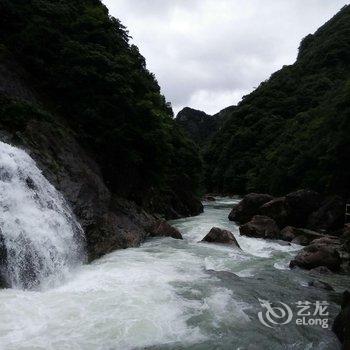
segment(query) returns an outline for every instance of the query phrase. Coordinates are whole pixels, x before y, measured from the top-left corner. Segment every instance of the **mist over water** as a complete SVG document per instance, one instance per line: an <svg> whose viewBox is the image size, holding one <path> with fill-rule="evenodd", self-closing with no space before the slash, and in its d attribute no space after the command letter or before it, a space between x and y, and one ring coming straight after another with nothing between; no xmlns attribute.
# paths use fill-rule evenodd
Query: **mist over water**
<svg viewBox="0 0 350 350"><path fill-rule="evenodd" d="M84 256L84 236L83 231L63 197L45 178L31 157L24 151L0 141L0 249L5 261L2 265L8 285L14 288L30 288L52 286L61 282L65 275L72 267L82 263Z"/></svg>
<svg viewBox="0 0 350 350"><path fill-rule="evenodd" d="M2 310L0 321L0 349L18 350L29 349L75 350L168 349L282 349L282 343L285 349L338 349L339 345L335 336L330 330L319 327L302 327L291 324L271 329L259 323L257 315L261 308L258 299L293 303L299 300L329 300L331 318L338 312L333 295L323 290L311 289L305 286L310 277L308 273L296 270L290 271L287 267L290 259L300 247L282 245L277 242L238 236L238 227L226 218L235 200L219 197L215 203L205 203L205 212L199 216L172 221L182 232L185 240L177 240L170 238L154 238L147 241L140 247L116 251L71 272L68 279L60 286L42 291L0 290L0 303ZM231 247L206 243L198 243L213 226L231 229L242 247L242 251ZM330 276L327 281L340 291L350 280Z"/></svg>

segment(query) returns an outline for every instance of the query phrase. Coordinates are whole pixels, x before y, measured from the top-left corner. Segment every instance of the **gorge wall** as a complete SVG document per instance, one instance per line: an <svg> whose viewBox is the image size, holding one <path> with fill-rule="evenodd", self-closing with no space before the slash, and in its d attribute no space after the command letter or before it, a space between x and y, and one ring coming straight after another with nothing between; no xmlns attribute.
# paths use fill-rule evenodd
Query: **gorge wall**
<svg viewBox="0 0 350 350"><path fill-rule="evenodd" d="M129 44L127 31L117 20L109 16L107 8L99 1L87 0L78 2L64 1L15 1L0 2L2 18L0 26L0 141L22 148L33 158L45 177L66 199L85 232L88 251L88 260L92 260L116 249L139 245L150 232L150 227L161 218L175 218L197 214L202 211L202 205L198 199L201 163L195 145L190 141L173 121L171 108L160 93L160 89L153 75L146 69L145 61L135 46Z"/></svg>

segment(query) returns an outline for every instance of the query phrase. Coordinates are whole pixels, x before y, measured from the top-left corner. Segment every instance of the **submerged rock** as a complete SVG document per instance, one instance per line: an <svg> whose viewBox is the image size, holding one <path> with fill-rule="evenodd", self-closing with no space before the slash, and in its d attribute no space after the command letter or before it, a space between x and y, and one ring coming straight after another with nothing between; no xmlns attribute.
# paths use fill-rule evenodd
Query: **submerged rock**
<svg viewBox="0 0 350 350"><path fill-rule="evenodd" d="M240 247L232 232L217 227L213 227L210 231L202 240L202 242L217 243L227 244L235 246L239 248L241 248Z"/></svg>
<svg viewBox="0 0 350 350"><path fill-rule="evenodd" d="M327 275L328 275L332 273L327 267L323 266L319 266L319 267L314 268L309 271L316 274Z"/></svg>
<svg viewBox="0 0 350 350"><path fill-rule="evenodd" d="M313 280L315 281L310 281L308 282L308 286L313 287L320 289L323 289L329 291L334 291L334 288L329 284L325 282L318 280Z"/></svg>
<svg viewBox="0 0 350 350"><path fill-rule="evenodd" d="M350 292L346 290L343 294L343 298L341 306L341 311L336 317L333 324L332 329L334 333L335 333L342 344L342 350L346 350L350 349Z"/></svg>
<svg viewBox="0 0 350 350"><path fill-rule="evenodd" d="M252 220L245 224L240 226L239 230L241 235L245 235L250 237L263 238L268 238L275 239L279 238L280 231L275 221L267 216L255 215Z"/></svg>
<svg viewBox="0 0 350 350"><path fill-rule="evenodd" d="M341 258L337 249L332 246L328 246L323 244L316 243L307 246L300 251L295 258L291 261L289 266L292 268L297 266L301 268L309 270L320 266L324 266L333 271L339 271L341 263Z"/></svg>
<svg viewBox="0 0 350 350"><path fill-rule="evenodd" d="M228 217L230 221L237 221L243 224L249 221L254 215L258 214L259 208L264 204L272 200L274 198L270 195L266 194L251 193L246 195L238 205L234 206Z"/></svg>
<svg viewBox="0 0 350 350"><path fill-rule="evenodd" d="M150 230L150 237L171 237L175 239L183 239L183 238L179 230L172 226L168 223L165 221L160 220L153 225Z"/></svg>

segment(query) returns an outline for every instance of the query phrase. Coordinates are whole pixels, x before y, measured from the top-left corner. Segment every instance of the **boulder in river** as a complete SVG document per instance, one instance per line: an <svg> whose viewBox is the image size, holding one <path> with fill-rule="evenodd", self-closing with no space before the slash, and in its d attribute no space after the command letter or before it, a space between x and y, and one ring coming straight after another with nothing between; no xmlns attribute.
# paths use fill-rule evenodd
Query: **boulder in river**
<svg viewBox="0 0 350 350"><path fill-rule="evenodd" d="M231 232L227 230L216 227L213 227L210 231L202 240L202 242L217 243L228 244L240 248L240 247L232 232Z"/></svg>
<svg viewBox="0 0 350 350"><path fill-rule="evenodd" d="M310 214L319 208L321 204L322 196L318 193L314 191L305 189L302 189L297 191L290 193L286 195L286 202L292 215L289 219L289 224L299 227L305 227L307 221Z"/></svg>
<svg viewBox="0 0 350 350"><path fill-rule="evenodd" d="M312 228L310 229L320 230L328 232L333 232L339 229L343 226L344 222L344 218L345 206L344 200L339 196L332 196L323 201L321 205L317 210L310 214L307 223L307 227Z"/></svg>
<svg viewBox="0 0 350 350"><path fill-rule="evenodd" d="M332 329L334 333L335 333L342 344L342 349L346 350L350 349L350 292L346 290L343 294L343 298L341 306L341 311L336 317L333 324Z"/></svg>
<svg viewBox="0 0 350 350"><path fill-rule="evenodd" d="M291 262L289 266L292 268L296 266L305 269L309 270L320 266L324 266L334 272L340 269L341 262L341 258L337 249L333 246L329 246L324 244L314 243L303 248Z"/></svg>
<svg viewBox="0 0 350 350"><path fill-rule="evenodd" d="M163 220L159 220L151 227L150 232L150 236L153 237L159 237L157 236L164 237L171 237L175 239L183 239L183 238L179 230L172 226L170 224Z"/></svg>
<svg viewBox="0 0 350 350"><path fill-rule="evenodd" d="M266 194L251 193L247 195L233 208L228 217L230 221L237 221L243 224L249 221L254 215L258 214L259 208L264 204L272 200L274 198L270 195Z"/></svg>
<svg viewBox="0 0 350 350"><path fill-rule="evenodd" d="M288 203L286 199L286 197L278 197L280 198L275 198L268 202L262 205L259 209L259 213L262 215L267 216L273 219L281 229L287 225L287 224L291 222L291 210Z"/></svg>
<svg viewBox="0 0 350 350"><path fill-rule="evenodd" d="M240 234L245 235L250 237L263 238L268 238L275 239L279 238L280 231L275 221L269 217L260 215L257 215L252 218L252 220L245 224L240 227Z"/></svg>

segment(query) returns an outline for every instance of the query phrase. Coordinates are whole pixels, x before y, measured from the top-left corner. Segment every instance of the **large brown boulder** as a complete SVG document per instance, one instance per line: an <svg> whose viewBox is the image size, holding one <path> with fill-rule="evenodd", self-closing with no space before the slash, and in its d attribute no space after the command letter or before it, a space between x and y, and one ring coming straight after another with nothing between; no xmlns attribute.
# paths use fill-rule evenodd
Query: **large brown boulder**
<svg viewBox="0 0 350 350"><path fill-rule="evenodd" d="M324 244L315 243L305 247L304 249L299 252L295 258L291 261L289 266L292 268L297 266L301 268L309 270L320 266L324 266L333 271L339 271L341 263L341 258L337 249L333 246L328 246Z"/></svg>
<svg viewBox="0 0 350 350"><path fill-rule="evenodd" d="M346 290L343 294L343 298L341 306L341 311L336 317L333 324L332 329L334 333L335 333L342 344L342 349L346 350L350 349L350 292Z"/></svg>
<svg viewBox="0 0 350 350"><path fill-rule="evenodd" d="M323 201L321 205L317 210L310 214L307 223L307 227L317 230L321 230L327 232L332 232L342 228L344 223L345 203L343 199L339 196L332 196Z"/></svg>
<svg viewBox="0 0 350 350"><path fill-rule="evenodd" d="M277 225L274 220L266 216L257 215L252 218L252 220L245 224L240 226L239 230L241 235L245 235L249 237L264 238L276 239L279 238L280 231Z"/></svg>
<svg viewBox="0 0 350 350"><path fill-rule="evenodd" d="M266 194L251 193L247 195L233 208L228 217L230 221L237 221L243 224L249 221L254 215L258 214L260 207L264 204L272 200L274 198L270 195Z"/></svg>
<svg viewBox="0 0 350 350"><path fill-rule="evenodd" d="M272 199L272 200L262 205L259 209L259 213L262 215L267 216L273 219L281 229L291 222L291 209L286 199L286 197L280 197L278 198Z"/></svg>
<svg viewBox="0 0 350 350"><path fill-rule="evenodd" d="M171 237L175 239L183 239L183 238L179 230L172 226L170 224L163 220L159 220L150 228L149 233L150 233L150 237Z"/></svg>
<svg viewBox="0 0 350 350"><path fill-rule="evenodd" d="M322 199L322 196L318 193L311 190L302 189L297 191L290 193L286 195L286 201L290 211L291 215L288 224L299 227L305 227L308 219L309 215L320 207Z"/></svg>
<svg viewBox="0 0 350 350"><path fill-rule="evenodd" d="M210 231L202 240L202 242L219 243L232 245L236 247L241 248L240 247L232 232L217 227L213 227Z"/></svg>

